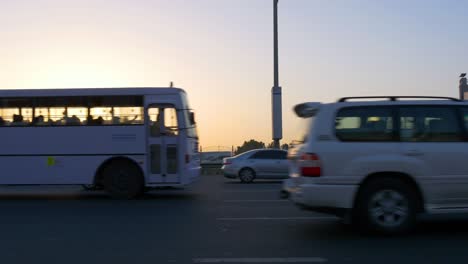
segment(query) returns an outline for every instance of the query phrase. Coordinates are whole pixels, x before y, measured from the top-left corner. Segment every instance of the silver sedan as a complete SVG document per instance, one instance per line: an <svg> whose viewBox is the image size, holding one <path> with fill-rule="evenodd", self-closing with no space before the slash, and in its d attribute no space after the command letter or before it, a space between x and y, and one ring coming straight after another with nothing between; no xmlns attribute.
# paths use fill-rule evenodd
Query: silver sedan
<svg viewBox="0 0 468 264"><path fill-rule="evenodd" d="M234 179L239 178L241 182L249 183L257 179L284 179L288 177L288 170L287 151L276 149L257 149L255 150L251 150L230 158L224 158L222 170L225 177Z"/></svg>

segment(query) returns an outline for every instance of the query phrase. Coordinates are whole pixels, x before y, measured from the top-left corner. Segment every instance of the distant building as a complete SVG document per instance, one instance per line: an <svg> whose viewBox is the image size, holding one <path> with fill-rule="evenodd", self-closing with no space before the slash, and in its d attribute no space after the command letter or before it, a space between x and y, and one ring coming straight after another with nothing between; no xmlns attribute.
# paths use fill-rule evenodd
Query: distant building
<svg viewBox="0 0 468 264"><path fill-rule="evenodd" d="M462 73L460 76L459 85L460 100L464 100L468 99L468 85L466 75L466 73Z"/></svg>

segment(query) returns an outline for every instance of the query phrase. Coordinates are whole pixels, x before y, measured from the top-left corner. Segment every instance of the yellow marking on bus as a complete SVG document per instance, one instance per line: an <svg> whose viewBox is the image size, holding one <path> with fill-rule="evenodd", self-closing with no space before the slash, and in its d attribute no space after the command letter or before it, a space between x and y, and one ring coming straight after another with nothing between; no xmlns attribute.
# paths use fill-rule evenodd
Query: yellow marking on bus
<svg viewBox="0 0 468 264"><path fill-rule="evenodd" d="M48 157L47 160L47 166L54 166L56 163L55 158L53 157Z"/></svg>

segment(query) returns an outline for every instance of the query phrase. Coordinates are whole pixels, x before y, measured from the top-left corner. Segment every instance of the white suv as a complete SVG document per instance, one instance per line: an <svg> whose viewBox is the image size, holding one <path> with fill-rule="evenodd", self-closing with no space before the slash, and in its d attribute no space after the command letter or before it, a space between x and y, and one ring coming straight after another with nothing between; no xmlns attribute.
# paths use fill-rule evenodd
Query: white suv
<svg viewBox="0 0 468 264"><path fill-rule="evenodd" d="M304 136L289 152L290 165L289 178L284 182L283 191L293 201L301 207L321 212L331 213L348 219L362 227L385 233L395 233L408 230L415 222L417 215L423 213L441 213L468 212L468 103L453 98L443 97L391 97L354 97L342 98L338 102L326 104L316 103L305 103L297 105L294 109L307 127L304 131Z"/></svg>

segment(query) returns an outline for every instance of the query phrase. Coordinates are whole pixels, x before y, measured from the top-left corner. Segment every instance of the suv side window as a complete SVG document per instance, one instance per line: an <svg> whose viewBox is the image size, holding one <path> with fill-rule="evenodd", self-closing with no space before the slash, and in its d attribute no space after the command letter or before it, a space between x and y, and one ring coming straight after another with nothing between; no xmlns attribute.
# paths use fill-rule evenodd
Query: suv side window
<svg viewBox="0 0 468 264"><path fill-rule="evenodd" d="M463 141L462 133L457 116L456 108L452 107L442 107L420 106L414 107L402 107L399 109L400 123L400 135L401 141L408 142L452 142Z"/></svg>
<svg viewBox="0 0 468 264"><path fill-rule="evenodd" d="M462 113L463 117L463 122L465 129L465 131L468 131L468 107L463 107L465 108L461 108Z"/></svg>
<svg viewBox="0 0 468 264"><path fill-rule="evenodd" d="M384 107L369 106L365 107L349 107L341 109L336 115L335 124L335 131L337 138L344 141L364 142L362 141L372 142L393 141L395 140L393 126L393 118L392 109L389 107Z"/></svg>

